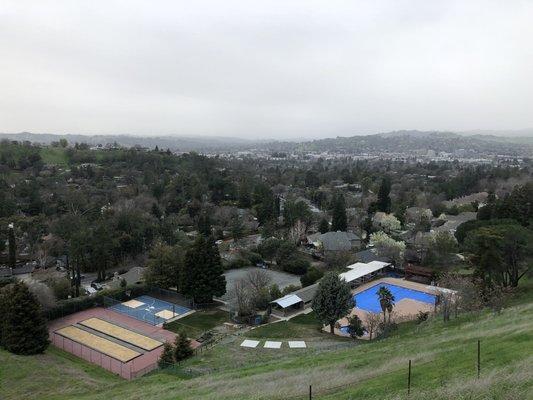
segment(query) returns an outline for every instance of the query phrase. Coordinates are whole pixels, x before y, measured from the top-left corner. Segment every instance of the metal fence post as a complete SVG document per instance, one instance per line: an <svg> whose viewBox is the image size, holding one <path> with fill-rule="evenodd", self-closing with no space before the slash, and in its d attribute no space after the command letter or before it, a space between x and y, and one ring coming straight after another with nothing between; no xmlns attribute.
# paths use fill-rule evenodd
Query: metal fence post
<svg viewBox="0 0 533 400"><path fill-rule="evenodd" d="M309 385L309 400L312 400L312 385Z"/></svg>
<svg viewBox="0 0 533 400"><path fill-rule="evenodd" d="M478 340L477 345L477 374L478 380L480 377L480 367L481 369L480 360L480 340Z"/></svg>
<svg viewBox="0 0 533 400"><path fill-rule="evenodd" d="M410 395L411 381L411 360L409 360L408 371L408 385L407 394Z"/></svg>

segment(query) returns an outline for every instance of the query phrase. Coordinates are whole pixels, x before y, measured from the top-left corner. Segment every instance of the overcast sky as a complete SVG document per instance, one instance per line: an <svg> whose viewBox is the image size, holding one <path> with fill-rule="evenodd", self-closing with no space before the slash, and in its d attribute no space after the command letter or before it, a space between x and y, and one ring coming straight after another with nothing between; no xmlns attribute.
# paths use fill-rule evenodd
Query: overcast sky
<svg viewBox="0 0 533 400"><path fill-rule="evenodd" d="M2 0L0 4L0 132L26 132L161 135L213 135L258 138L291 138L341 136L404 129L437 130L502 129L533 128L533 1L500 0L384 1L273 1L190 1Z"/></svg>

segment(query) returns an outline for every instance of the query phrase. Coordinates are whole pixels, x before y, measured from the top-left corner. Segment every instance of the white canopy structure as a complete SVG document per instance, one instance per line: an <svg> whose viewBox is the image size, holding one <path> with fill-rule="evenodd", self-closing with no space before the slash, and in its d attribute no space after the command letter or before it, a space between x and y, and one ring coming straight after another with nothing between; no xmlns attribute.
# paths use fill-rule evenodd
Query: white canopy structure
<svg viewBox="0 0 533 400"><path fill-rule="evenodd" d="M273 301L271 302L277 304L281 307L286 308L292 306L299 303L302 303L303 301L301 298L296 295L292 294L290 294L280 298Z"/></svg>
<svg viewBox="0 0 533 400"><path fill-rule="evenodd" d="M356 263L346 267L351 270L340 274L339 277L349 283L378 271L390 265L389 263L378 261L372 261L368 263Z"/></svg>

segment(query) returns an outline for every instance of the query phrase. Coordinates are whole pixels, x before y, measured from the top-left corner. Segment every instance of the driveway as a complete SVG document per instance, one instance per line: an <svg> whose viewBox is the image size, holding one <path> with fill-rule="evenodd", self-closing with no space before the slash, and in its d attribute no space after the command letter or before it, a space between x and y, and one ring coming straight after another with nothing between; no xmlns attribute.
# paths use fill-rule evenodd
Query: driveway
<svg viewBox="0 0 533 400"><path fill-rule="evenodd" d="M220 298L225 302L230 302L234 299L233 290L235 282L246 277L249 271L262 270L268 274L271 280L270 285L276 284L281 290L290 285L295 285L299 286L301 285L299 276L269 269L264 269L257 267L247 267L243 268L230 270L224 273L226 280L226 294Z"/></svg>

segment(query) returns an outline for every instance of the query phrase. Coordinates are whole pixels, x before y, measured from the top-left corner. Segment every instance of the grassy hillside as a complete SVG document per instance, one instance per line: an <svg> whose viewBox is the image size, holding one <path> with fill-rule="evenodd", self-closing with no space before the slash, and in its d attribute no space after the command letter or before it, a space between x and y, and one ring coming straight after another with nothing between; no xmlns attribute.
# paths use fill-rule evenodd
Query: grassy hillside
<svg viewBox="0 0 533 400"><path fill-rule="evenodd" d="M327 335L321 336L316 332L307 339L310 348L305 350L286 349L276 350L239 348L242 337L236 338L190 360L175 370L159 371L131 382L124 381L105 371L58 350L51 348L43 355L35 357L19 357L0 351L1 399L65 399L69 398L103 400L124 398L133 399L260 399L305 398L309 383L313 385L316 399L405 399L406 374L408 359L413 360L412 390L411 399L524 399L533 397L533 372L529 366L533 364L533 303L508 307L497 316L487 312L476 316L464 316L445 325L437 319L418 326L411 324L403 325L394 336L379 342L356 344L346 341L331 341ZM482 340L482 373L480 381L476 377L476 348L478 339ZM278 332L266 330L263 334L279 336ZM262 336L260 329L251 336ZM304 326L309 322L305 318L301 322Z"/></svg>

